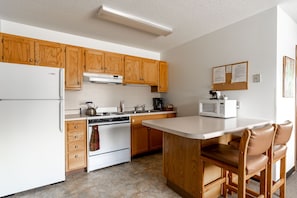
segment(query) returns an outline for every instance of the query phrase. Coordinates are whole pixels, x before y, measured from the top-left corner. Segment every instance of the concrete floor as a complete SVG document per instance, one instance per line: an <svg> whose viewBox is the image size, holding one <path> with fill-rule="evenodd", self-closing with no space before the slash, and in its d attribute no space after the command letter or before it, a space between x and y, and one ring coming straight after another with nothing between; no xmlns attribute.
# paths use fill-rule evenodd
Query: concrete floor
<svg viewBox="0 0 297 198"><path fill-rule="evenodd" d="M130 163L127 163L87 173L86 172L74 174L67 177L65 182L63 182L28 191L9 196L9 198L47 198L51 197L56 198L62 198L66 197L77 198L128 198L132 197L135 198L177 198L181 197L167 187L165 179L162 175L162 154L154 154L151 155L135 159ZM287 180L287 198L297 198L297 174L292 174ZM236 195L231 196L236 198ZM274 197L279 197L275 195Z"/></svg>

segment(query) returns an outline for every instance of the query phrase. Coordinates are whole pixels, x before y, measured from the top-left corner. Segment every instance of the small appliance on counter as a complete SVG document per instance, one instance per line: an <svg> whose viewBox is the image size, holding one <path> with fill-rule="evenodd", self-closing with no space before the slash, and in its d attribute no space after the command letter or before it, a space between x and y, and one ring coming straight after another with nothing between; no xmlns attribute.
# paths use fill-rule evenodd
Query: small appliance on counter
<svg viewBox="0 0 297 198"><path fill-rule="evenodd" d="M96 109L93 103L94 102L89 101L87 102L86 103L87 107L86 111L86 115L91 116L96 116Z"/></svg>
<svg viewBox="0 0 297 198"><path fill-rule="evenodd" d="M223 118L228 118L237 117L237 102L236 100L232 100L216 99L217 100L212 99L208 99L206 100L200 100L199 103L199 115L204 116L214 117Z"/></svg>
<svg viewBox="0 0 297 198"><path fill-rule="evenodd" d="M174 108L173 104L168 104L163 106L165 107L163 109L166 111L173 111L174 109Z"/></svg>
<svg viewBox="0 0 297 198"><path fill-rule="evenodd" d="M154 110L163 110L163 98L153 98L153 106Z"/></svg>
<svg viewBox="0 0 297 198"><path fill-rule="evenodd" d="M220 91L212 90L210 90L209 93L211 95L210 99L212 100L213 99L223 99Z"/></svg>

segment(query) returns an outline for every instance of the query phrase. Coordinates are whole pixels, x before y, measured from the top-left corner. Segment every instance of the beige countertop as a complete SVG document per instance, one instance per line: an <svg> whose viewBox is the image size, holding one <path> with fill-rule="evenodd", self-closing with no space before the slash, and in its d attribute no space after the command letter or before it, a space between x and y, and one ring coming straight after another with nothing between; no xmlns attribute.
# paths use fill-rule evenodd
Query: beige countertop
<svg viewBox="0 0 297 198"><path fill-rule="evenodd" d="M226 119L198 116L188 116L186 117L177 117L168 119L150 120L146 120L141 123L145 126L153 128L169 133L188 138L193 139L208 139L221 136L227 133L237 132L246 128L251 128L251 127L264 125L273 122L270 120L247 118L230 118Z"/></svg>
<svg viewBox="0 0 297 198"><path fill-rule="evenodd" d="M92 118L96 116L91 116L76 114L66 114L65 117L65 121L80 120L87 120L88 118ZM161 111L157 112L153 112L137 113L126 113L122 115L137 116L154 115L157 114L163 114L176 113L176 111Z"/></svg>

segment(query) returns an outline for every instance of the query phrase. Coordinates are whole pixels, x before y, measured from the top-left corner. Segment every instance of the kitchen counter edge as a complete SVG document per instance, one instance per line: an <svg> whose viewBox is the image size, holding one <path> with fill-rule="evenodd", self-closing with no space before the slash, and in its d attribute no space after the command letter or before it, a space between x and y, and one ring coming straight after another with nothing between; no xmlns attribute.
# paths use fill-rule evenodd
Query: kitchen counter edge
<svg viewBox="0 0 297 198"><path fill-rule="evenodd" d="M66 114L65 117L65 121L82 120L86 120L91 117L91 116L76 114ZM135 113L125 114L123 115L136 116L141 116L150 115L163 114L167 114L176 113L176 111L161 111L159 112L155 112L139 113Z"/></svg>

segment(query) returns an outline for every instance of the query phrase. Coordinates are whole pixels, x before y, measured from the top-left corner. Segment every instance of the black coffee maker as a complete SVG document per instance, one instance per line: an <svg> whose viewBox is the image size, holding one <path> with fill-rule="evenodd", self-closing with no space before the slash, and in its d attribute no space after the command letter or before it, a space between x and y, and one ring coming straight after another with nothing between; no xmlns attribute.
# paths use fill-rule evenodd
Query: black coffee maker
<svg viewBox="0 0 297 198"><path fill-rule="evenodd" d="M163 110L163 99L161 98L153 98L153 106L154 110Z"/></svg>

